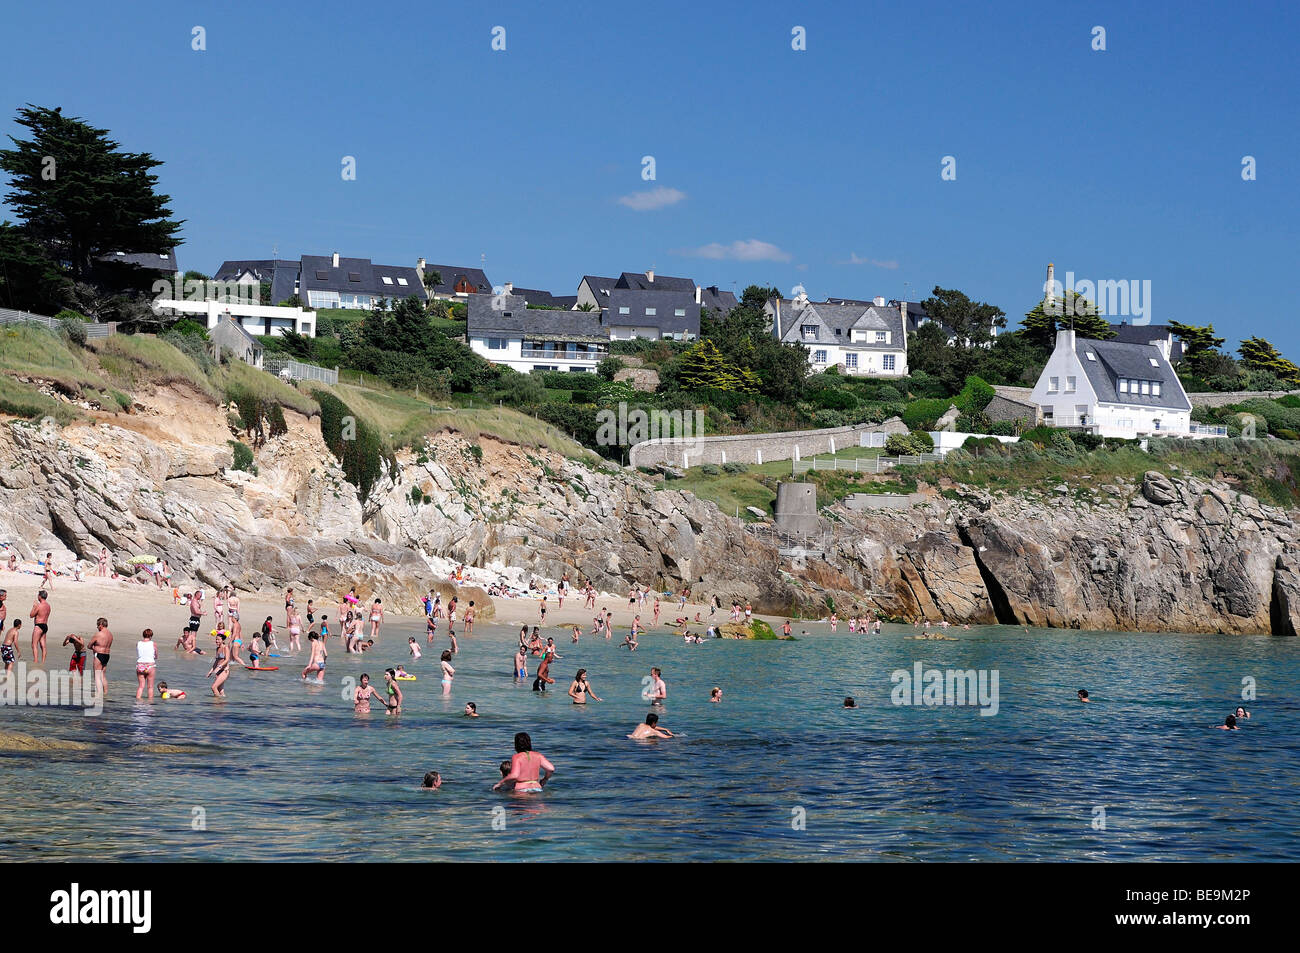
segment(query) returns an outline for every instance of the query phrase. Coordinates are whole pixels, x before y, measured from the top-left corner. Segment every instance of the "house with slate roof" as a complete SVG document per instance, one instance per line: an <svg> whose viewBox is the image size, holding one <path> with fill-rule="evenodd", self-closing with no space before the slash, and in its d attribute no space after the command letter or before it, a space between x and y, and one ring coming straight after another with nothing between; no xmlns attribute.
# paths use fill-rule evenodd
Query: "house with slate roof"
<svg viewBox="0 0 1300 953"><path fill-rule="evenodd" d="M343 257L336 253L329 256L304 255L300 260L232 260L224 262L213 277L218 280L255 284L271 281L271 302L274 306L297 294L307 309L316 310L343 308L369 310L384 302L391 308L395 303L413 295L423 302L428 298L420 274L412 267L376 264L369 259Z"/></svg>
<svg viewBox="0 0 1300 953"><path fill-rule="evenodd" d="M867 376L898 377L907 376L906 311L901 307L874 303L811 303L803 293L774 313L774 334L781 342L799 344L807 350L811 370L818 372L837 366L840 373Z"/></svg>
<svg viewBox="0 0 1300 953"><path fill-rule="evenodd" d="M676 340L690 340L699 336L700 307L707 307L724 316L737 303L733 293L720 291L716 286L701 288L690 278L657 275L651 270L644 273L624 272L617 279L585 274L579 282L576 307L588 306L600 312L612 338L619 340L670 338Z"/></svg>
<svg viewBox="0 0 1300 953"><path fill-rule="evenodd" d="M423 258L419 258L415 270L419 276L422 289L425 275L436 272L441 281L429 289L429 297L450 301L466 301L469 296L477 294L491 294L493 287L482 269L450 265L430 264Z"/></svg>
<svg viewBox="0 0 1300 953"><path fill-rule="evenodd" d="M525 298L517 294L486 294L468 296L467 339L471 350L494 363L508 366L520 372L551 371L594 372L599 362L607 357L610 337L602 323L600 313L569 310L529 309Z"/></svg>
<svg viewBox="0 0 1300 953"><path fill-rule="evenodd" d="M1184 343L1175 337L1170 325L1160 324L1137 325L1125 323L1113 324L1109 326L1115 334L1114 340L1124 343L1150 343L1160 347L1166 359L1176 363L1182 360L1184 352Z"/></svg>
<svg viewBox="0 0 1300 953"><path fill-rule="evenodd" d="M1226 435L1226 429L1195 424L1190 419L1191 404L1165 352L1157 344L1076 338L1073 328L1058 330L1055 347L1033 389L1032 400L1040 408L1044 425L1082 429L1103 436L1129 438L1148 436L1213 437Z"/></svg>

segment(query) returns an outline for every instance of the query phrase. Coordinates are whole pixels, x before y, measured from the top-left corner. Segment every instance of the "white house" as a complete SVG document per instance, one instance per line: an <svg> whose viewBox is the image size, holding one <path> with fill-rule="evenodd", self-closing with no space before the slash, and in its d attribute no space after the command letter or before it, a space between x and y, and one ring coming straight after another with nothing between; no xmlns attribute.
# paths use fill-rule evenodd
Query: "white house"
<svg viewBox="0 0 1300 953"><path fill-rule="evenodd" d="M609 333L602 327L600 313L545 309L528 309L522 295L468 295L467 339L471 349L491 362L508 366L520 372L551 371L594 372L599 362L608 356Z"/></svg>
<svg viewBox="0 0 1300 953"><path fill-rule="evenodd" d="M1159 435L1210 437L1226 435L1226 428L1193 424L1190 419L1191 404L1163 350L1158 345L1077 338L1071 328L1057 331L1056 345L1033 390L1032 399L1041 408L1044 425L1079 428L1107 437L1130 438Z"/></svg>
<svg viewBox="0 0 1300 953"><path fill-rule="evenodd" d="M168 310L181 314L192 316L203 322L208 330L216 328L223 318L230 317L251 335L266 335L277 336L288 330L310 337L315 337L316 315L315 311L306 311L299 307L280 307L211 300L190 301L186 300L162 299L151 303L155 311Z"/></svg>
<svg viewBox="0 0 1300 953"><path fill-rule="evenodd" d="M887 306L881 298L870 304L846 304L812 303L802 293L774 315L777 322L774 331L781 342L799 344L807 350L810 364L814 371L823 371L837 365L841 373L866 376L901 377L908 375L905 304L898 308Z"/></svg>

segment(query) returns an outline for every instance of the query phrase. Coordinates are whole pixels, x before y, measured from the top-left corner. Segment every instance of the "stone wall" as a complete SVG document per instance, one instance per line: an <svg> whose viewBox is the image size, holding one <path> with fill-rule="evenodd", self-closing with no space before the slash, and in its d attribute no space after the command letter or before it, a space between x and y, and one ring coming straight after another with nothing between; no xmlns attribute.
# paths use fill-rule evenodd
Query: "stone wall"
<svg viewBox="0 0 1300 953"><path fill-rule="evenodd" d="M629 452L629 465L651 467L664 464L676 467L688 467L708 463L720 464L726 462L755 463L794 459L796 448L800 458L832 452L859 445L859 433L908 433L908 428L896 417L879 424L867 424L818 430L703 437L686 440L649 440L634 445Z"/></svg>
<svg viewBox="0 0 1300 953"><path fill-rule="evenodd" d="M858 512L873 510L909 510L917 503L925 499L924 495L919 493L897 494L878 494L856 493L848 496L844 501L844 505L847 509Z"/></svg>

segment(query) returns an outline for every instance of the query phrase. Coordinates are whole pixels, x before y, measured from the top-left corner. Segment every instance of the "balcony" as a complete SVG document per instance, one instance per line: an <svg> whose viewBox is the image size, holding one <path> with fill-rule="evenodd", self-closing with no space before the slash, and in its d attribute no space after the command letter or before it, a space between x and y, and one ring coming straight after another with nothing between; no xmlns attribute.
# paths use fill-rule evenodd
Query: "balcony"
<svg viewBox="0 0 1300 953"><path fill-rule="evenodd" d="M607 351L593 351L530 349L525 348L521 351L523 359L541 359L559 361L593 361L598 362L608 356Z"/></svg>

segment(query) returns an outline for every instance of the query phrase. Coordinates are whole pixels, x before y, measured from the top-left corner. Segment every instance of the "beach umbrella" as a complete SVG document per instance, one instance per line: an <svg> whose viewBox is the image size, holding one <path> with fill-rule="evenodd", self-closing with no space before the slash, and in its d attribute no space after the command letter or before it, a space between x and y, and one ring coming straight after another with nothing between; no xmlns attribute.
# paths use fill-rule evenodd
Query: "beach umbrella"
<svg viewBox="0 0 1300 953"><path fill-rule="evenodd" d="M152 563L157 561L157 555L142 554L141 555L137 555L128 560L128 564L135 564Z"/></svg>

